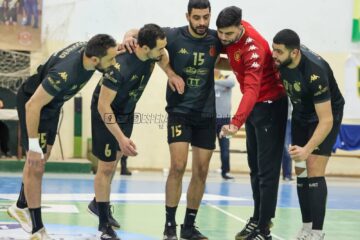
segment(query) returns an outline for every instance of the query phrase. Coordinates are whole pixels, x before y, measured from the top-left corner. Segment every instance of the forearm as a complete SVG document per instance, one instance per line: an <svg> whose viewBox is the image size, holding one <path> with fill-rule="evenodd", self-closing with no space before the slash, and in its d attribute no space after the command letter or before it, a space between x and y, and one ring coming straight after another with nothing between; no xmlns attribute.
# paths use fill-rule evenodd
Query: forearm
<svg viewBox="0 0 360 240"><path fill-rule="evenodd" d="M333 125L333 121L332 119L328 119L328 120L319 121L319 122L312 136L306 145L304 146L309 152L310 153L316 149L324 140L327 137L331 130Z"/></svg>
<svg viewBox="0 0 360 240"><path fill-rule="evenodd" d="M121 139L125 137L124 133L121 130L117 123L116 115L114 113L111 107L112 106L106 105L106 106L99 104L98 109L99 113L107 128L117 140L119 143ZM111 120L110 120L106 117L111 116Z"/></svg>
<svg viewBox="0 0 360 240"><path fill-rule="evenodd" d="M38 130L40 118L40 114L41 112L42 106L38 105L33 103L31 99L26 103L25 107L26 115L26 125L28 136L28 138L38 138Z"/></svg>

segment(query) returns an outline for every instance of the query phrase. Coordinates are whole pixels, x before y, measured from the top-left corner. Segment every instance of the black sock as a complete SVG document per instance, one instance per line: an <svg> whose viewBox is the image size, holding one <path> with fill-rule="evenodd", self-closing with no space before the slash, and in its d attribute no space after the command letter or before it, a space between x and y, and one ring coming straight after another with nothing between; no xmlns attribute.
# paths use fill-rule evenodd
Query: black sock
<svg viewBox="0 0 360 240"><path fill-rule="evenodd" d="M24 183L22 183L21 188L18 199L16 204L18 208L19 208L23 209L28 207L24 191Z"/></svg>
<svg viewBox="0 0 360 240"><path fill-rule="evenodd" d="M38 231L39 230L44 227L42 220L41 213L41 207L39 208L35 208L31 209L31 207L29 210L32 223L33 227L32 228L32 233L34 233Z"/></svg>
<svg viewBox="0 0 360 240"><path fill-rule="evenodd" d="M172 207L166 206L166 225L169 226L176 226L176 222L175 218L177 207L178 206Z"/></svg>
<svg viewBox="0 0 360 240"><path fill-rule="evenodd" d="M312 222L312 214L310 205L310 201L309 184L308 178L299 178L298 176L297 181L297 188L298 198L302 216L302 219L303 223L308 223Z"/></svg>
<svg viewBox="0 0 360 240"><path fill-rule="evenodd" d="M311 205L312 221L313 219L312 228L314 230L322 230L325 216L326 209L327 193L327 186L326 182L325 177L312 177L314 178L309 178L309 188Z"/></svg>
<svg viewBox="0 0 360 240"><path fill-rule="evenodd" d="M188 226L192 226L194 225L196 216L198 211L197 209L193 209L187 208L186 211L186 213L184 221L184 225L190 227Z"/></svg>
<svg viewBox="0 0 360 240"><path fill-rule="evenodd" d="M108 225L109 221L109 202L97 202L97 205L99 213L99 228L104 226Z"/></svg>

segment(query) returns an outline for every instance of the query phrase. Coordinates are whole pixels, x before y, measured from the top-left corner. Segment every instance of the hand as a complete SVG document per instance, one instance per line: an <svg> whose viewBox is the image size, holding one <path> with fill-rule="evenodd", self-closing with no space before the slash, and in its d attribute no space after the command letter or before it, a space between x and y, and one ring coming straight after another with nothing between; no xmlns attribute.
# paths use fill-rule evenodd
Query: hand
<svg viewBox="0 0 360 240"><path fill-rule="evenodd" d="M0 100L0 108L1 110L4 106L3 102L4 101Z"/></svg>
<svg viewBox="0 0 360 240"><path fill-rule="evenodd" d="M133 53L134 49L135 50L137 43L137 39L131 36L132 37L126 37L123 39L123 43L120 45L124 45L123 46L129 53Z"/></svg>
<svg viewBox="0 0 360 240"><path fill-rule="evenodd" d="M308 158L310 154L310 150L309 152L305 147L301 147L296 145L290 145L288 149L289 154L292 160L297 161L306 161Z"/></svg>
<svg viewBox="0 0 360 240"><path fill-rule="evenodd" d="M43 158L43 153L33 151L29 150L27 153L27 164L31 167L37 168L44 165L45 163L44 156Z"/></svg>
<svg viewBox="0 0 360 240"><path fill-rule="evenodd" d="M169 85L172 91L176 91L180 94L183 94L184 92L185 87L185 83L183 79L178 75L176 74L172 74L174 75L169 76Z"/></svg>
<svg viewBox="0 0 360 240"><path fill-rule="evenodd" d="M120 148L123 155L128 156L135 156L137 155L136 146L134 142L130 139L126 137L124 137L119 143Z"/></svg>
<svg viewBox="0 0 360 240"><path fill-rule="evenodd" d="M230 125L223 125L221 130L219 134L220 139L221 138L223 137L230 138L234 135L236 134L239 129L238 127L232 124L228 124Z"/></svg>
<svg viewBox="0 0 360 240"><path fill-rule="evenodd" d="M119 43L117 47L117 55L125 53L127 50L124 44L123 43Z"/></svg>

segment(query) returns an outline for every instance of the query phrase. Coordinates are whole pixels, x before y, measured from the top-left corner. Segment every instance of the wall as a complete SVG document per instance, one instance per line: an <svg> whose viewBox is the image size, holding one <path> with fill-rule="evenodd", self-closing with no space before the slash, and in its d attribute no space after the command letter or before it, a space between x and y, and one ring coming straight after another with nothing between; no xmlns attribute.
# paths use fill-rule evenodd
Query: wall
<svg viewBox="0 0 360 240"><path fill-rule="evenodd" d="M74 41L85 40L97 33L103 32L111 34L120 40L127 29L141 27L144 23L153 22L163 26L181 26L187 24L185 14L188 0L130 0L85 0L67 0L61 1L49 0L44 2L44 17L43 34L44 45L42 51L33 54L32 64L34 68L51 53L63 46ZM231 5L236 5L243 8L243 17L250 22L271 42L272 36L278 31L284 28L291 28L297 31L302 39L303 43L324 56L331 64L341 89L343 87L344 75L344 63L349 52L358 47L350 43L351 33L352 7L352 0L311 0L271 0L236 1L232 0L212 0L212 21L211 25L214 29L216 17L222 8ZM168 167L169 161L168 145L166 143L166 122L162 127L153 121L135 125L133 139L138 146L139 155L129 161L129 167L156 168ZM157 67L135 111L147 116L165 114L165 76ZM60 132L65 158L71 158L73 154L73 101L71 100L64 105L64 118ZM100 74L96 74L90 82L81 92L83 99L83 156L86 156L86 139L91 137L90 126L90 102L92 92ZM234 87L233 102L233 110L235 111L241 97L238 85ZM60 159L59 141L56 141L52 155L52 159ZM242 141L232 140L233 148L244 148ZM212 163L211 168L217 168L219 164L217 160ZM244 156L240 157L244 160Z"/></svg>

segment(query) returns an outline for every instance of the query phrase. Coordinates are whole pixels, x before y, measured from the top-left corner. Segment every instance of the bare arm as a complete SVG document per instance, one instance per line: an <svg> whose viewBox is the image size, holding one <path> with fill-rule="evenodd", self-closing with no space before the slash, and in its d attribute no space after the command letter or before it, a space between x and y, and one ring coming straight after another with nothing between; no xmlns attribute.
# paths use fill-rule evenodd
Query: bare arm
<svg viewBox="0 0 360 240"><path fill-rule="evenodd" d="M316 147L317 147L321 144L330 132L332 128L333 124L333 118L331 104L331 100L324 102L316 104L315 105L315 110L319 120L319 122L312 136L306 145L304 146L310 154Z"/></svg>
<svg viewBox="0 0 360 240"><path fill-rule="evenodd" d="M133 156L137 155L136 148L135 144L128 138L124 134L118 125L116 121L116 116L113 111L111 107L111 103L112 103L116 96L116 91L113 90L103 85L101 87L98 104L98 110L106 126L116 139L120 146L122 152L127 156Z"/></svg>
<svg viewBox="0 0 360 240"><path fill-rule="evenodd" d="M169 85L172 90L172 91L176 91L180 94L182 94L184 93L185 83L183 79L174 72L170 64L169 59L168 53L165 48L165 53L162 57L160 62L158 62L158 64L163 71L164 71L167 76L169 80Z"/></svg>
<svg viewBox="0 0 360 240"><path fill-rule="evenodd" d="M53 98L53 96L46 92L46 91L41 84L32 96L25 105L26 115L26 123L28 135L29 138L38 138L38 130L40 118L40 114L43 107L50 102Z"/></svg>

